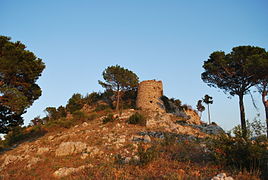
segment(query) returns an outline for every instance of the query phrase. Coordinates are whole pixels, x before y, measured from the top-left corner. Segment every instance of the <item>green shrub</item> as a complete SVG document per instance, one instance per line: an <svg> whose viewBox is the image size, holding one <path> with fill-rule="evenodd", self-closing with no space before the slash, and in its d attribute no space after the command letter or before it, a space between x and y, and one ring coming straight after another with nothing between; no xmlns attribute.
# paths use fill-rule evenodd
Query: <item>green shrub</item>
<svg viewBox="0 0 268 180"><path fill-rule="evenodd" d="M146 118L141 114L137 112L135 113L128 118L127 123L132 124L146 125Z"/></svg>
<svg viewBox="0 0 268 180"><path fill-rule="evenodd" d="M262 143L248 139L244 139L244 138L239 136L233 137L230 135L222 134L213 140L211 146L210 144L210 149L216 161L220 164L227 166L234 166L240 169L254 170L258 170L262 166L265 155L267 152L265 143Z"/></svg>
<svg viewBox="0 0 268 180"><path fill-rule="evenodd" d="M34 138L39 137L45 134L46 132L47 131L43 130L41 126L35 126L31 128L28 130L24 127L22 127L18 126L14 128L6 135L5 136L5 140L1 140L3 141L1 143L3 147L8 147L13 145L14 144L19 143L28 139L30 139Z"/></svg>
<svg viewBox="0 0 268 180"><path fill-rule="evenodd" d="M140 165L144 166L145 165L146 165L158 157L159 153L159 152L154 144L153 146L152 146L147 149L146 149L141 145L139 145L137 155L139 156L140 160Z"/></svg>
<svg viewBox="0 0 268 180"><path fill-rule="evenodd" d="M95 112L94 112L90 114L89 114L87 118L89 121L92 120L96 119L98 116L99 115Z"/></svg>
<svg viewBox="0 0 268 180"><path fill-rule="evenodd" d="M84 103L89 104L87 105L91 105L97 103L100 99L101 101L101 93L93 92L89 94L87 94L84 98Z"/></svg>
<svg viewBox="0 0 268 180"><path fill-rule="evenodd" d="M11 131L5 136L5 140L4 144L7 146L12 146L10 145L17 143L15 142L21 141L25 139L25 128L23 128L19 126L16 127L11 130L13 131Z"/></svg>
<svg viewBox="0 0 268 180"><path fill-rule="evenodd" d="M77 122L72 119L60 118L60 119L52 121L49 121L45 126L49 128L58 127L67 128L67 129L75 125Z"/></svg>
<svg viewBox="0 0 268 180"><path fill-rule="evenodd" d="M95 109L96 113L97 112L105 110L110 109L110 106L108 105L101 104L97 105L97 107Z"/></svg>
<svg viewBox="0 0 268 180"><path fill-rule="evenodd" d="M104 124L109 122L113 122L115 119L113 115L114 114L108 114L107 116L103 118L103 122Z"/></svg>
<svg viewBox="0 0 268 180"><path fill-rule="evenodd" d="M82 122L87 120L88 117L86 113L83 112L78 110L78 111L73 112L73 119L76 121L82 121Z"/></svg>

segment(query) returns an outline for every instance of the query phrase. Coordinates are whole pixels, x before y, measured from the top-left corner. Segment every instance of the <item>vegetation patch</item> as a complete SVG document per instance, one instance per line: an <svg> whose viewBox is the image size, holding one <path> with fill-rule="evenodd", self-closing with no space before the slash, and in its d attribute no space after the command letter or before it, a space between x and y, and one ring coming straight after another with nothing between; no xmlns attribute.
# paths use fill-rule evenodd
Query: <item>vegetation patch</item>
<svg viewBox="0 0 268 180"><path fill-rule="evenodd" d="M102 124L106 124L106 123L115 121L116 119L113 114L108 114L107 116L103 118L102 122L104 123Z"/></svg>
<svg viewBox="0 0 268 180"><path fill-rule="evenodd" d="M137 112L135 113L128 118L127 123L132 124L136 124L144 126L146 125L146 120L145 116Z"/></svg>

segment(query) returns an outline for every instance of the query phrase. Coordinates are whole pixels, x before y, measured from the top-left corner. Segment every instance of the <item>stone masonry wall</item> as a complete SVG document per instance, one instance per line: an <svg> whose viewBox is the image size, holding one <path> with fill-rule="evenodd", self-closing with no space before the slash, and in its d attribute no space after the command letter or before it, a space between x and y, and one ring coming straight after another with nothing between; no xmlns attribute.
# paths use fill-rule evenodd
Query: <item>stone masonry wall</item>
<svg viewBox="0 0 268 180"><path fill-rule="evenodd" d="M143 110L148 110L161 112L165 112L164 106L162 100L160 99L163 95L163 88L162 81L151 80L148 80L140 82L138 89L138 94L136 103L137 107L142 109Z"/></svg>

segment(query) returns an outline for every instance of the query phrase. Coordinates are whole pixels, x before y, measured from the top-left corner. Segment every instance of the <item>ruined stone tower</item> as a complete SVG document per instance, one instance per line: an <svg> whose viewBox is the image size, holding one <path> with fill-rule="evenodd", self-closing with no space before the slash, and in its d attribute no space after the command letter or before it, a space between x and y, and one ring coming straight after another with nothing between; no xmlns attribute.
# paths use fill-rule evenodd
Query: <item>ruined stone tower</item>
<svg viewBox="0 0 268 180"><path fill-rule="evenodd" d="M161 112L165 112L165 111L162 100L160 99L163 95L163 88L162 81L151 80L148 80L140 82L138 89L138 94L136 103L137 107L142 109L143 110L148 110Z"/></svg>

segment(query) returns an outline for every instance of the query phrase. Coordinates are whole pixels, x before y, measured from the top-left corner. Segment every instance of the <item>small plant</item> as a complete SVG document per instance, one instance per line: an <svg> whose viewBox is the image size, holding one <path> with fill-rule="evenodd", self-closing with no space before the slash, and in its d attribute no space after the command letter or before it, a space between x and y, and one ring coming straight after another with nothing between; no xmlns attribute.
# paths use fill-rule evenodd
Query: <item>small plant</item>
<svg viewBox="0 0 268 180"><path fill-rule="evenodd" d="M158 153L156 146L154 145L148 148L146 148L141 145L138 147L138 151L137 155L139 156L140 160L140 165L144 166L145 165L146 165L153 160L159 155L159 151Z"/></svg>
<svg viewBox="0 0 268 180"><path fill-rule="evenodd" d="M110 106L109 105L99 104L101 105L97 105L97 107L95 109L96 113L97 112L105 110L110 109Z"/></svg>
<svg viewBox="0 0 268 180"><path fill-rule="evenodd" d="M98 114L96 112L92 112L94 113L89 114L87 118L89 121L93 120L98 117Z"/></svg>
<svg viewBox="0 0 268 180"><path fill-rule="evenodd" d="M82 122L87 120L88 117L84 112L80 111L75 111L73 114L73 119L76 121L82 121Z"/></svg>
<svg viewBox="0 0 268 180"><path fill-rule="evenodd" d="M57 120L50 121L46 124L45 125L46 127L51 128L56 127L69 128L75 125L77 122L72 119L62 118L61 118Z"/></svg>
<svg viewBox="0 0 268 180"><path fill-rule="evenodd" d="M129 120L128 118L127 123L132 124L137 124L145 126L146 124L146 118L141 114L137 112L135 113L129 117Z"/></svg>
<svg viewBox="0 0 268 180"><path fill-rule="evenodd" d="M28 139L30 139L42 136L43 135L47 132L40 127L42 126L36 126L28 128L23 127L19 126L16 127L14 127L8 134L4 136L5 138L5 140L2 140L1 143L2 148L7 147L9 147L17 143L20 143Z"/></svg>
<svg viewBox="0 0 268 180"><path fill-rule="evenodd" d="M264 143L246 138L243 137L242 131L241 127L235 127L234 132L235 136L233 137L229 134L224 134L220 135L213 140L210 146L210 150L213 156L218 163L225 166L229 166L236 167L239 169L243 169L250 170L259 171L262 166L267 163L266 153L267 153L266 147L265 143Z"/></svg>
<svg viewBox="0 0 268 180"><path fill-rule="evenodd" d="M113 122L115 119L113 115L114 114L108 114L107 116L103 118L103 124L110 122Z"/></svg>

